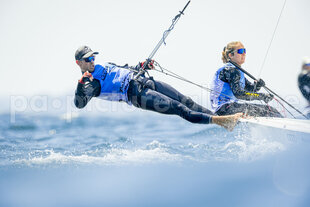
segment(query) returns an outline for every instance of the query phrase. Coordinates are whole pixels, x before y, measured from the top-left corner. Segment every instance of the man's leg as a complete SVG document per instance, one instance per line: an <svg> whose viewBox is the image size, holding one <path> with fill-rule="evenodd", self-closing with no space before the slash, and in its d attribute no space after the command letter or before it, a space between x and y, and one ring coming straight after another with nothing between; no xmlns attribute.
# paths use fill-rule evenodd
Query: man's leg
<svg viewBox="0 0 310 207"><path fill-rule="evenodd" d="M164 114L172 114L177 115L185 119L190 122L195 123L207 124L211 122L211 118L208 114L195 111L192 110L187 107L183 104L159 92L146 88L140 93L138 99L140 104L138 105L134 105L140 108L157 112Z"/></svg>
<svg viewBox="0 0 310 207"><path fill-rule="evenodd" d="M174 100L181 103L190 109L194 111L205 113L212 115L214 113L204 107L196 103L189 97L184 95L168 84L167 84L163 82L151 80L150 79L147 81L153 81L155 86L154 90L164 95L169 97Z"/></svg>
<svg viewBox="0 0 310 207"><path fill-rule="evenodd" d="M131 81L128 92L128 97L131 103L136 107L157 112L165 114L173 114L178 115L183 118L190 122L195 123L208 124L213 123L221 126L231 131L237 123L238 120L242 114L236 114L228 116L213 116L211 121L211 116L208 114L195 111L191 110L183 104L163 94L148 88L143 89L141 84L136 81Z"/></svg>

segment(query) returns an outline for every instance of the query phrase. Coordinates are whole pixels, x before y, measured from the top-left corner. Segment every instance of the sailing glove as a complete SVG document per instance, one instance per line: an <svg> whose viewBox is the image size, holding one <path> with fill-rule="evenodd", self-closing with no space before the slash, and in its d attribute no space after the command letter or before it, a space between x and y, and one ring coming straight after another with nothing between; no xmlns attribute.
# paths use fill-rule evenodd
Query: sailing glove
<svg viewBox="0 0 310 207"><path fill-rule="evenodd" d="M256 84L256 87L259 88L264 87L265 86L265 82L261 79L259 79Z"/></svg>
<svg viewBox="0 0 310 207"><path fill-rule="evenodd" d="M154 60L149 60L151 61L147 64L149 65L147 65L143 68L147 70L154 69L155 69L154 64ZM139 63L140 68L144 67L142 66L148 61L144 61L144 62Z"/></svg>
<svg viewBox="0 0 310 207"><path fill-rule="evenodd" d="M262 100L266 103L270 102L274 97L272 94L261 94L262 98Z"/></svg>
<svg viewBox="0 0 310 207"><path fill-rule="evenodd" d="M83 74L83 75L79 81L79 83L84 84L93 80L93 78L92 74L87 71Z"/></svg>

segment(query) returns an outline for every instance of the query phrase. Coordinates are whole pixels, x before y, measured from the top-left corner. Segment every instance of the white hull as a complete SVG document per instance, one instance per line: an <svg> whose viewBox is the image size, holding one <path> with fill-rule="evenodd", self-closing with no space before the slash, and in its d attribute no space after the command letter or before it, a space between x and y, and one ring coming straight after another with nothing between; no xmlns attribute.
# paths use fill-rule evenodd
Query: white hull
<svg viewBox="0 0 310 207"><path fill-rule="evenodd" d="M280 118L262 117L257 117L253 118L245 119L240 119L240 122L247 123L264 126L270 128L274 128L291 131L304 133L309 134L309 139L310 137L310 120L293 119L285 118Z"/></svg>

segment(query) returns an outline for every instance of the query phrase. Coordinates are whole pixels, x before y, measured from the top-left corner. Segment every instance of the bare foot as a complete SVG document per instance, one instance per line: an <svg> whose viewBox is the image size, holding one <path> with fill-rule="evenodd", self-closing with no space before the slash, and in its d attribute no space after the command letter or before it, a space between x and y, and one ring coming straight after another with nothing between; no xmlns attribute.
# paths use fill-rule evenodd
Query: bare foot
<svg viewBox="0 0 310 207"><path fill-rule="evenodd" d="M216 124L223 127L228 130L231 131L233 130L236 125L238 121L243 115L243 113L236 113L236 114L224 116L212 116L212 123Z"/></svg>

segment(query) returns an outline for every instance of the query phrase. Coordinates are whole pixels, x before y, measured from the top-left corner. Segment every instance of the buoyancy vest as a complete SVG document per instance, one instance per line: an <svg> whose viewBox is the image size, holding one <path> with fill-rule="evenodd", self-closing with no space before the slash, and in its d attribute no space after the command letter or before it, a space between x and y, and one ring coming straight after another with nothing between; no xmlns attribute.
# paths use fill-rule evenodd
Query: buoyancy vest
<svg viewBox="0 0 310 207"><path fill-rule="evenodd" d="M237 102L238 100L234 95L232 90L228 82L225 82L220 79L219 76L220 73L223 69L228 70L236 67L230 63L226 63L225 65L217 70L214 76L213 81L211 87L212 91L210 96L211 106L212 110L215 112L222 106L227 103ZM245 86L245 79L244 74L241 70L240 73L240 83L242 88L246 87Z"/></svg>
<svg viewBox="0 0 310 207"><path fill-rule="evenodd" d="M133 78L133 72L130 70L123 68L118 67L115 65L110 63L106 63L104 66L100 65L95 65L95 68L92 74L94 78L100 81L101 89L100 95L97 97L105 100L114 101L124 101L128 103L128 99L127 94L128 89L130 80Z"/></svg>

